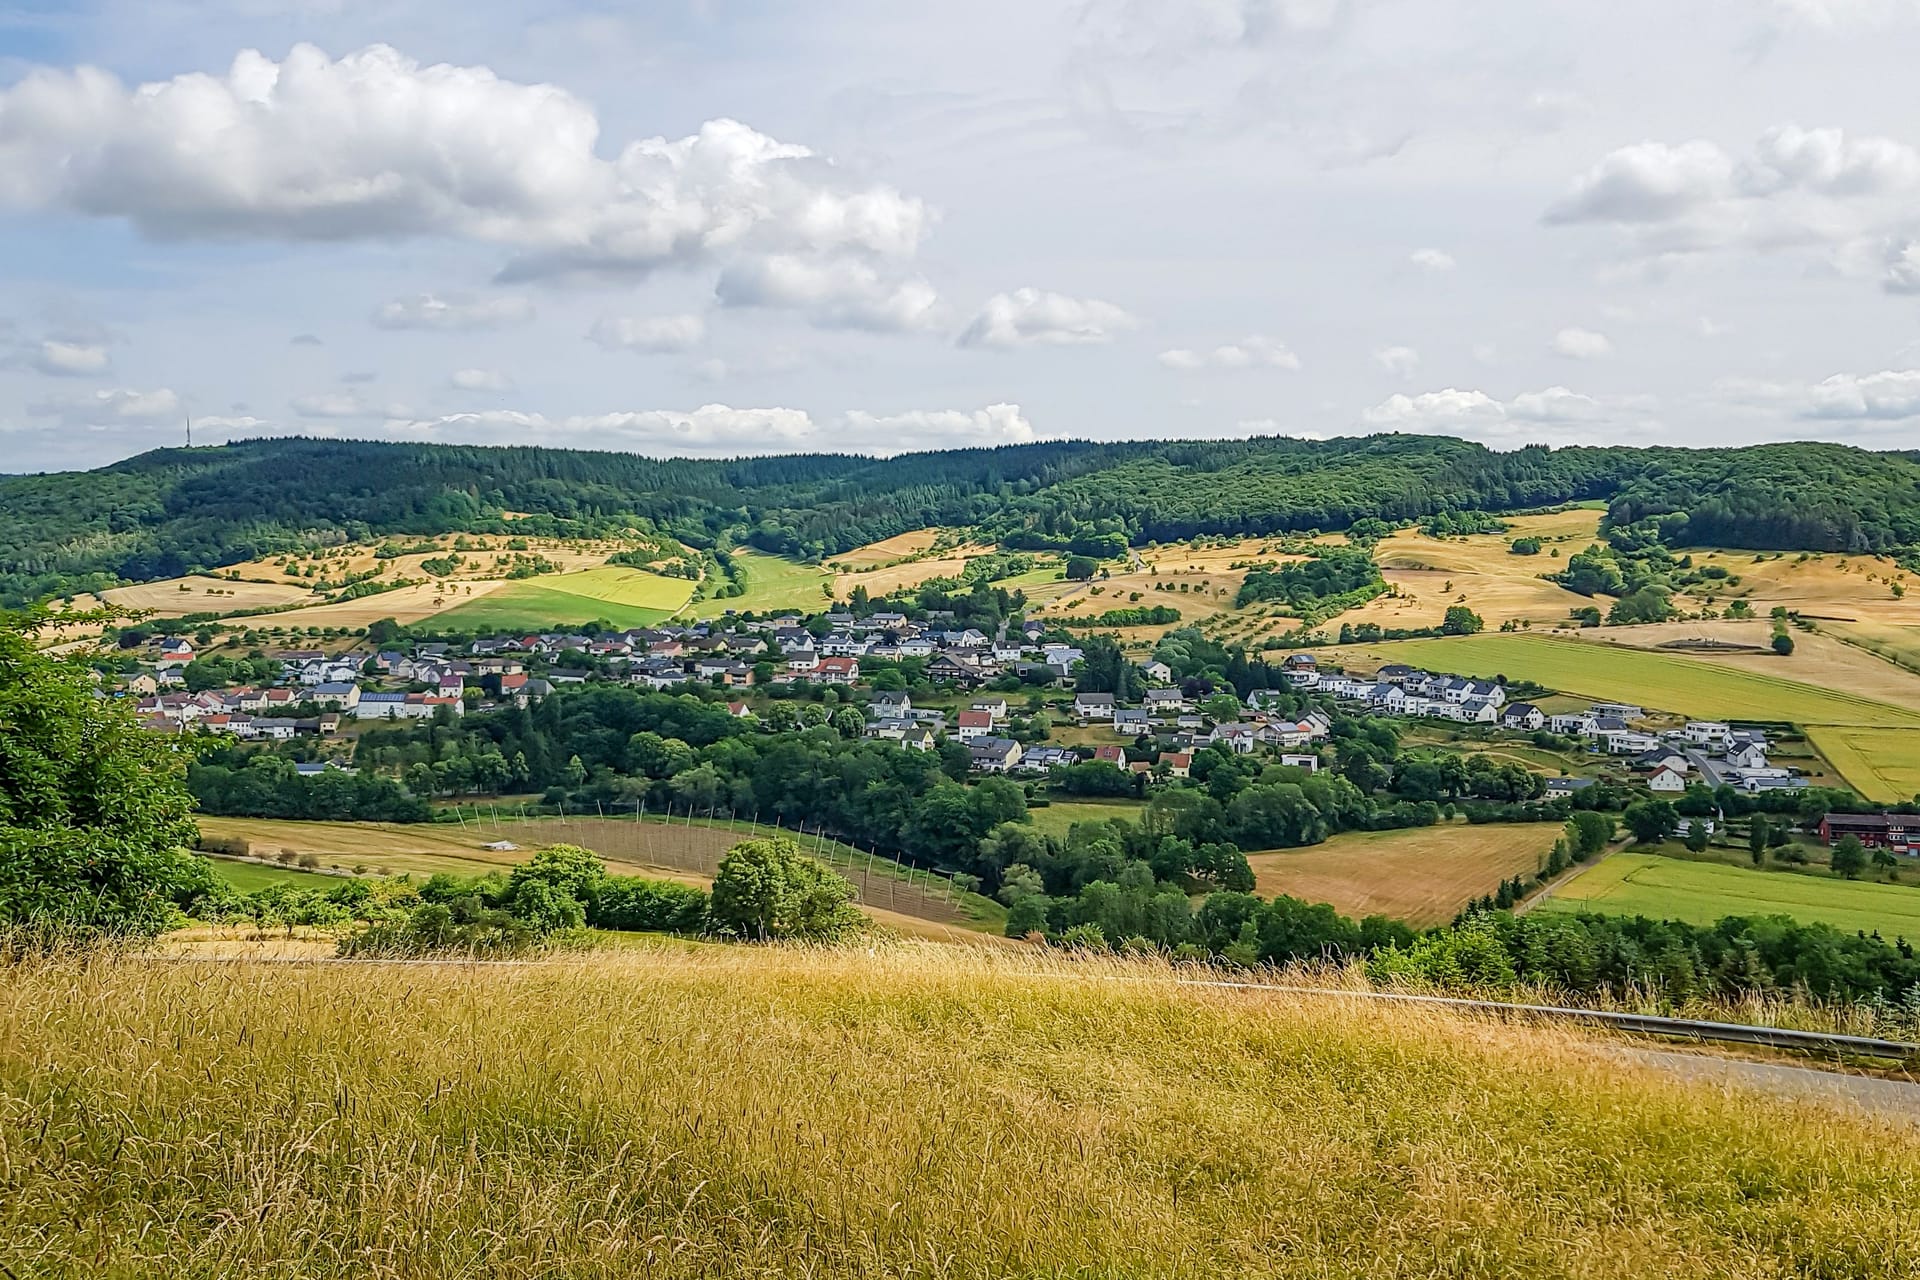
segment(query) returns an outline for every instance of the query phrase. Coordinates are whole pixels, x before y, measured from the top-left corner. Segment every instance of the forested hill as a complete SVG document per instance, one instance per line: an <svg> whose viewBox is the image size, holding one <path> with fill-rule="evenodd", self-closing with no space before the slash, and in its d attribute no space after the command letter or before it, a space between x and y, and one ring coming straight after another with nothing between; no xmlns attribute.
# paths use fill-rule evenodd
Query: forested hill
<svg viewBox="0 0 1920 1280"><path fill-rule="evenodd" d="M659 461L624 453L287 439L151 453L91 472L0 478L0 600L11 603L39 595L210 568L317 541L471 530L537 533L590 533L642 519L698 545L733 540L800 556L830 555L926 524L969 525L1019 546L1114 548L1122 541L1166 540L1199 534L1339 529L1364 516L1396 520L1448 510L1504 511L1584 499L1608 499L1615 525L1644 523L1672 546L1698 542L1766 549L1883 550L1920 546L1920 466L1910 454L1871 453L1835 445L1787 444L1727 450L1532 448L1502 454L1455 438L1394 435L1320 441L1274 438L1221 442L1062 442L908 455L887 460L841 455Z"/></svg>

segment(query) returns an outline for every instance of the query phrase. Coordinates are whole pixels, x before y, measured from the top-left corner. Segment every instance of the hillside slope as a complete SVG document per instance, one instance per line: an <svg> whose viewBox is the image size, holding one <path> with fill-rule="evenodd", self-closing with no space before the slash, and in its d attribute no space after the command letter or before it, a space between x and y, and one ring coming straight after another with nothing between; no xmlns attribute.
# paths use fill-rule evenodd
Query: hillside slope
<svg viewBox="0 0 1920 1280"><path fill-rule="evenodd" d="M1121 542L1341 528L1364 516L1397 520L1451 510L1508 511L1585 499L1611 500L1615 521L1656 520L1670 546L1704 538L1721 545L1775 549L1879 550L1920 544L1920 468L1910 456L1804 443L1725 450L1530 448L1503 454L1451 437L1378 436L1320 441L1277 438L1212 442L1061 442L873 458L825 454L707 462L528 447L495 448L300 439L262 440L195 450L159 450L93 472L0 478L0 602L189 574L303 545L402 534L465 532L591 535L643 519L698 547L733 538L782 555L828 556L928 526L970 527L1019 547L1113 553Z"/></svg>
<svg viewBox="0 0 1920 1280"><path fill-rule="evenodd" d="M1170 987L1163 970L910 947L839 953L710 947L617 954L525 966L13 965L0 974L0 1264L18 1276L764 1276L1547 1277L1908 1277L1920 1271L1920 1142L1913 1130L1659 1077L1572 1033L1485 1027L1448 1014Z"/></svg>

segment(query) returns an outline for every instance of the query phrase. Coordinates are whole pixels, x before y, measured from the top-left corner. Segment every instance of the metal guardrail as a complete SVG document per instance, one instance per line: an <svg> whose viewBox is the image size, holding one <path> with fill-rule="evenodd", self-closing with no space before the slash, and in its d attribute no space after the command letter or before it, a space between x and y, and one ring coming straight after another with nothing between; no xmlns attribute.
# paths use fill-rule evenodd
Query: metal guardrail
<svg viewBox="0 0 1920 1280"><path fill-rule="evenodd" d="M1517 1004L1465 998L1212 980L1176 979L1174 985L1367 1000L1448 1008L1460 1011L1604 1026L1627 1033L1909 1061L1920 1061L1920 1044L1869 1037L1580 1008ZM1115 978L1121 981L1154 981Z"/></svg>

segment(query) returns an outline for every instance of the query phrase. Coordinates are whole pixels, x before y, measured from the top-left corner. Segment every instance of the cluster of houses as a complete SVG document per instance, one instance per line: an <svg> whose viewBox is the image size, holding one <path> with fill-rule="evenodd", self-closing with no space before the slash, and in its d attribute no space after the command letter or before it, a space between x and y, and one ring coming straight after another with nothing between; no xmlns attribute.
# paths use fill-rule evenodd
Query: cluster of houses
<svg viewBox="0 0 1920 1280"><path fill-rule="evenodd" d="M1545 729L1560 736L1582 740L1611 756L1626 757L1652 791L1677 795L1698 781L1715 788L1725 785L1751 794L1805 789L1805 778L1792 769L1769 764L1768 740L1761 730L1738 729L1721 722L1692 721L1679 728L1654 733L1641 726L1648 716L1641 706L1616 702L1597 702L1580 711L1550 714L1528 702L1510 702L1499 683L1425 672L1402 664L1385 664L1370 680L1320 673L1313 656L1301 654L1286 660L1287 678L1294 688L1365 706L1377 714L1485 725L1524 733ZM1566 779L1558 791L1578 790L1584 780Z"/></svg>
<svg viewBox="0 0 1920 1280"><path fill-rule="evenodd" d="M1185 777L1194 751L1217 744L1244 755L1266 747L1300 750L1329 737L1332 720L1318 711L1298 719L1261 711L1255 694L1249 710L1233 721L1214 723L1193 711L1178 688L1148 689L1141 709L1120 707L1112 694L1077 692L1071 708L1080 726L1105 726L1126 739L1155 738L1154 751L1170 777ZM985 773L1037 773L1082 762L1082 755L1071 749L1046 745L1024 746L1009 735L1010 704L1000 696L974 697L950 718L944 710L914 706L909 692L881 690L868 702L866 736L922 751L933 748L942 736L968 746L973 770ZM1154 773L1154 763L1130 759L1121 744L1097 746L1093 758L1136 773ZM1318 755L1306 751L1284 762L1317 770Z"/></svg>

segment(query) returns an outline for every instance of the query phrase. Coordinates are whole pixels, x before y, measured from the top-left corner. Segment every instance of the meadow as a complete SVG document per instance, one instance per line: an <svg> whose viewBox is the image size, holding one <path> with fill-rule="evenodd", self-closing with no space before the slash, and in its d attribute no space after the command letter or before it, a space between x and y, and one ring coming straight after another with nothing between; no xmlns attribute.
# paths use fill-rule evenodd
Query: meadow
<svg viewBox="0 0 1920 1280"><path fill-rule="evenodd" d="M1558 823L1469 825L1463 824L1393 831L1344 833L1313 847L1252 854L1248 860L1256 875L1256 892L1265 897L1284 894L1312 903L1327 902L1347 916L1385 915L1420 927L1448 922L1472 900L1494 892L1503 879L1537 872L1564 827Z"/></svg>
<svg viewBox="0 0 1920 1280"><path fill-rule="evenodd" d="M1368 669L1387 662L1403 662L1454 674L1524 680L1585 698L1631 701L1652 709L1701 718L1792 722L1799 725L1846 724L1886 727L1920 727L1920 711L1791 679L1723 665L1713 660L1537 635L1508 633L1402 641L1350 647L1343 652Z"/></svg>
<svg viewBox="0 0 1920 1280"><path fill-rule="evenodd" d="M340 878L323 873L279 866L269 866L228 858L214 857L207 859L215 876L242 893L251 893L261 889L282 886L305 889L310 888L324 892L337 886Z"/></svg>
<svg viewBox="0 0 1920 1280"><path fill-rule="evenodd" d="M626 567L605 566L578 572L505 583L481 597L455 605L436 616L436 623L448 628L480 631L521 627L545 628L577 625L605 619L617 628L644 627L664 621L684 606L692 595L693 582Z"/></svg>
<svg viewBox="0 0 1920 1280"><path fill-rule="evenodd" d="M1065 839L1074 823L1099 822L1119 819L1137 823L1145 809L1145 802L1129 799L1093 800L1062 800L1055 798L1047 805L1029 809L1032 826L1046 834ZM1112 734L1106 734L1106 740L1112 740Z"/></svg>
<svg viewBox="0 0 1920 1280"><path fill-rule="evenodd" d="M828 603L833 575L824 569L741 546L732 552L733 564L745 587L745 593L738 597L702 600L693 609L700 617L715 617L727 612L817 612Z"/></svg>
<svg viewBox="0 0 1920 1280"><path fill-rule="evenodd" d="M1536 903L1537 910L1589 911L1709 925L1727 916L1788 916L1803 923L1825 923L1845 931L1879 932L1883 937L1920 940L1920 888L1689 861L1648 854L1618 853L1588 867Z"/></svg>
<svg viewBox="0 0 1920 1280"><path fill-rule="evenodd" d="M521 965L153 964L137 959L9 964L0 975L0 1269L18 1277L263 1276L429 1280L454 1276L679 1277L1158 1277L1191 1280L1289 1275L1374 1279L1908 1277L1920 1270L1920 1132L1831 1104L1786 1104L1713 1079L1686 1081L1572 1030L1491 1025L1453 1012L1312 996L1183 988L1165 966L912 946L831 950L641 945L633 949Z"/></svg>

